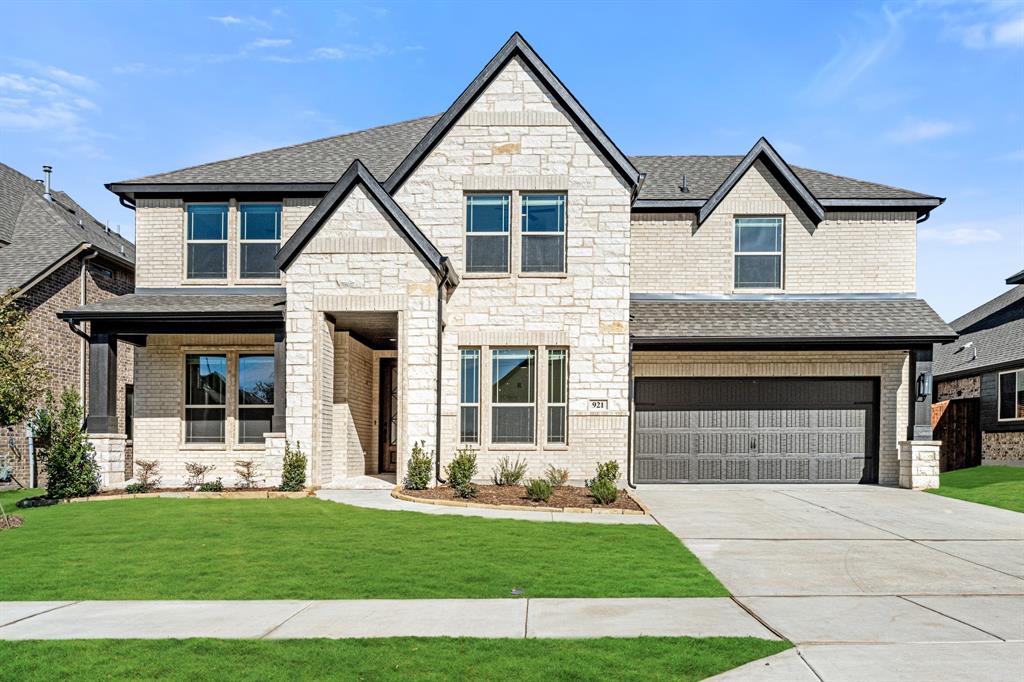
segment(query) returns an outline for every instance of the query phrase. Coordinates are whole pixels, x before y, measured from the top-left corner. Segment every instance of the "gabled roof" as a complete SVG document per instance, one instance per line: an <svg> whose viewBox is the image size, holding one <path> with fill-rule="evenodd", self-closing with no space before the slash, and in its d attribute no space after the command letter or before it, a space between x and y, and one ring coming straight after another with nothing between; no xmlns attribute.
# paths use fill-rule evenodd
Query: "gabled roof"
<svg viewBox="0 0 1024 682"><path fill-rule="evenodd" d="M43 185L0 162L0 291L29 286L55 266L90 246L99 252L129 268L134 268L134 245L116 233L111 232L66 194L59 191L52 191L52 201L45 199Z"/></svg>
<svg viewBox="0 0 1024 682"><path fill-rule="evenodd" d="M1024 284L1024 270L1021 271L1013 275L1006 279L1006 284L1011 285Z"/></svg>
<svg viewBox="0 0 1024 682"><path fill-rule="evenodd" d="M587 135L606 159L631 188L635 189L640 183L640 173L604 132L596 122L520 34L516 31L498 52L390 175L384 185L388 192L395 192L494 79L513 58L519 57L525 66L547 89Z"/></svg>
<svg viewBox="0 0 1024 682"><path fill-rule="evenodd" d="M697 216L698 225L703 223L753 165L756 161L761 160L769 170L804 210L805 214L817 225L825 218L825 209L778 153L765 138L761 137L730 173L699 210Z"/></svg>
<svg viewBox="0 0 1024 682"><path fill-rule="evenodd" d="M933 374L937 377L946 377L971 375L1005 366L1014 365L1024 366L1024 284L1020 284L951 322L950 326L960 335L956 341L936 346L934 350Z"/></svg>
<svg viewBox="0 0 1024 682"><path fill-rule="evenodd" d="M277 253L275 260L280 270L285 270L357 185L361 185L379 210L395 225L406 240L421 256L438 277L444 279L449 273L447 260L384 189L362 162L356 159Z"/></svg>

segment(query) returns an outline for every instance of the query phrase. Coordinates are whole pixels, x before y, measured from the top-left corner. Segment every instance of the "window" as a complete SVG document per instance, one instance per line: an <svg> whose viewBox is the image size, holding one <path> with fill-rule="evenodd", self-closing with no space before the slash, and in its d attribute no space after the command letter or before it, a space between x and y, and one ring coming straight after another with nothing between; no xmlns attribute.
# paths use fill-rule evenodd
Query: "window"
<svg viewBox="0 0 1024 682"><path fill-rule="evenodd" d="M225 355L186 355L185 442L190 443L223 443L225 439L225 420L227 389L227 363Z"/></svg>
<svg viewBox="0 0 1024 682"><path fill-rule="evenodd" d="M547 443L566 443L567 397L567 349L549 349L547 353L548 362L547 417Z"/></svg>
<svg viewBox="0 0 1024 682"><path fill-rule="evenodd" d="M507 194L472 194L466 196L467 211L466 216L466 272L471 273L507 273L509 269L509 237L511 196Z"/></svg>
<svg viewBox="0 0 1024 682"><path fill-rule="evenodd" d="M281 235L281 204L239 204L240 220L240 238L239 267L240 279L278 278L279 272L274 257L279 247Z"/></svg>
<svg viewBox="0 0 1024 682"><path fill-rule="evenodd" d="M756 218L736 218L735 223L735 272L734 279L736 288L782 288L783 219L779 217L758 217Z"/></svg>
<svg viewBox="0 0 1024 682"><path fill-rule="evenodd" d="M238 443L264 443L264 433L271 431L271 420L273 415L275 368L273 355L240 355L238 359Z"/></svg>
<svg viewBox="0 0 1024 682"><path fill-rule="evenodd" d="M522 272L565 272L565 219L566 197L562 195L524 194L521 201L522 217Z"/></svg>
<svg viewBox="0 0 1024 682"><path fill-rule="evenodd" d="M531 349L494 349L492 353L492 409L491 440L495 443L533 443L535 418L534 408L535 394L535 351Z"/></svg>
<svg viewBox="0 0 1024 682"><path fill-rule="evenodd" d="M460 443L479 443L479 415L480 349L461 349L460 354Z"/></svg>
<svg viewBox="0 0 1024 682"><path fill-rule="evenodd" d="M134 388L133 384L125 384L125 405L124 409L125 419L125 433L128 441L133 441L134 411Z"/></svg>
<svg viewBox="0 0 1024 682"><path fill-rule="evenodd" d="M227 275L228 206L200 204L187 206L187 279L225 279Z"/></svg>
<svg viewBox="0 0 1024 682"><path fill-rule="evenodd" d="M999 421L1024 419L1024 369L1010 372L1000 373L998 377L999 381L998 410L998 417Z"/></svg>

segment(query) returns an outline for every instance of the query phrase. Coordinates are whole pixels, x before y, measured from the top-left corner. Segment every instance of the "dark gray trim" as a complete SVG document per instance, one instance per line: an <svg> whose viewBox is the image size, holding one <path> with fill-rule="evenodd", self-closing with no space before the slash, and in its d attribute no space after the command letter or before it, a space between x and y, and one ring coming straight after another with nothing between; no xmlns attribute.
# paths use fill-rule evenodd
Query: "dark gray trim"
<svg viewBox="0 0 1024 682"><path fill-rule="evenodd" d="M164 195L213 194L234 195L240 193L255 194L259 193L276 194L320 194L328 192L332 188L332 183L300 183L288 182L286 183L169 183L165 184L155 183L109 183L104 186L120 197L134 201L140 195Z"/></svg>
<svg viewBox="0 0 1024 682"><path fill-rule="evenodd" d="M974 366L951 372L935 375L935 381L943 381L972 376L978 376L987 373L1003 371L1014 368L1020 368L1024 362L1024 358L1017 358L1005 361L998 363Z"/></svg>
<svg viewBox="0 0 1024 682"><path fill-rule="evenodd" d="M933 433L931 423L932 396L934 392L934 386L923 396L919 396L917 392L917 382L919 375L924 374L933 381L932 370L933 351L930 347L926 349L918 349L909 353L908 364L909 413L908 418L907 436L909 440L933 440Z"/></svg>
<svg viewBox="0 0 1024 682"><path fill-rule="evenodd" d="M119 321L156 321L173 322L177 321L186 322L194 320L209 320L239 322L254 321L282 321L284 317L284 307L278 310L254 311L199 311L181 312L151 311L140 312L106 311L87 311L83 312L69 311L64 311L57 313L57 317L62 320L83 321L100 320Z"/></svg>
<svg viewBox="0 0 1024 682"><path fill-rule="evenodd" d="M1006 279L1006 285L1015 285L1024 284L1024 270L1023 270L1011 276Z"/></svg>
<svg viewBox="0 0 1024 682"><path fill-rule="evenodd" d="M206 287L196 287L136 288L133 293L140 296L149 295L262 295L269 296L278 295L285 297L287 288L278 286L268 287L238 287L208 286Z"/></svg>
<svg viewBox="0 0 1024 682"><path fill-rule="evenodd" d="M635 212L646 210L657 211L671 211L694 212L705 204L706 200L701 199L693 200L670 200L638 199L632 203L632 210Z"/></svg>
<svg viewBox="0 0 1024 682"><path fill-rule="evenodd" d="M930 348L935 342L956 337L805 337L771 338L715 337L631 337L632 345L638 350L647 350L685 348L691 350L713 350L727 347L731 350L760 349L797 350L809 349L828 350L865 350Z"/></svg>
<svg viewBox="0 0 1024 682"><path fill-rule="evenodd" d="M825 218L825 209L766 139L761 137L698 212L698 225L703 224L732 189L759 158L763 158L770 170L787 188L795 197L814 224L820 223Z"/></svg>
<svg viewBox="0 0 1024 682"><path fill-rule="evenodd" d="M867 292L861 293L812 293L748 294L741 293L733 294L664 293L630 293L630 301L788 301L862 300L895 300L916 299L916 292L898 293L877 293Z"/></svg>
<svg viewBox="0 0 1024 682"><path fill-rule="evenodd" d="M945 198L933 197L923 198L880 199L862 198L822 198L817 201L825 208L902 208L933 209L945 203Z"/></svg>
<svg viewBox="0 0 1024 682"><path fill-rule="evenodd" d="M816 202L830 212L853 211L906 209L915 211L919 216L928 215L930 211L944 203L945 198L931 198L895 199L849 198L830 199L820 198ZM711 199L679 200L639 199L632 203L632 212L697 212L708 203ZM1020 273L1021 282L1024 282L1024 273Z"/></svg>
<svg viewBox="0 0 1024 682"><path fill-rule="evenodd" d="M110 433L118 433L117 404L117 334L105 333L92 333L89 343L89 369L88 414L86 420L86 431L93 434Z"/></svg>
<svg viewBox="0 0 1024 682"><path fill-rule="evenodd" d="M286 429L287 397L286 384L287 353L286 332L283 326L274 333L274 393L273 412L271 422L271 431L275 433L283 433Z"/></svg>
<svg viewBox="0 0 1024 682"><path fill-rule="evenodd" d="M640 173L614 143L520 34L516 32L511 37L392 173L383 185L387 192L394 193L405 181L510 60L518 56L557 100L589 137L635 194L640 182Z"/></svg>

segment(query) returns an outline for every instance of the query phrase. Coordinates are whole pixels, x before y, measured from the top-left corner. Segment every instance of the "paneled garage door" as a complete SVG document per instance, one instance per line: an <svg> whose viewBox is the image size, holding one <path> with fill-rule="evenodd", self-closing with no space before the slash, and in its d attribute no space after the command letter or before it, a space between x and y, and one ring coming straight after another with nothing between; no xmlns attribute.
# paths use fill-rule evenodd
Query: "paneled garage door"
<svg viewBox="0 0 1024 682"><path fill-rule="evenodd" d="M877 482L878 381L867 379L658 378L635 380L635 481L642 483L694 482L704 483L727 482Z"/></svg>

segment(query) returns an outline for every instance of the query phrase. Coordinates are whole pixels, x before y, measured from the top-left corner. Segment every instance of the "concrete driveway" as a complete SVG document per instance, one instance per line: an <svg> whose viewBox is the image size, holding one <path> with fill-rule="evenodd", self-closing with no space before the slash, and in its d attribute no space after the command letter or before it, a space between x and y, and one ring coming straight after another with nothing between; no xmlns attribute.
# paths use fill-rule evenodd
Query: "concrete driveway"
<svg viewBox="0 0 1024 682"><path fill-rule="evenodd" d="M661 524L680 538L725 585L740 604L776 632L797 644L797 650L727 673L722 679L853 680L1024 679L1024 515L1017 513L918 492L872 486L808 486L641 486L638 494Z"/></svg>

